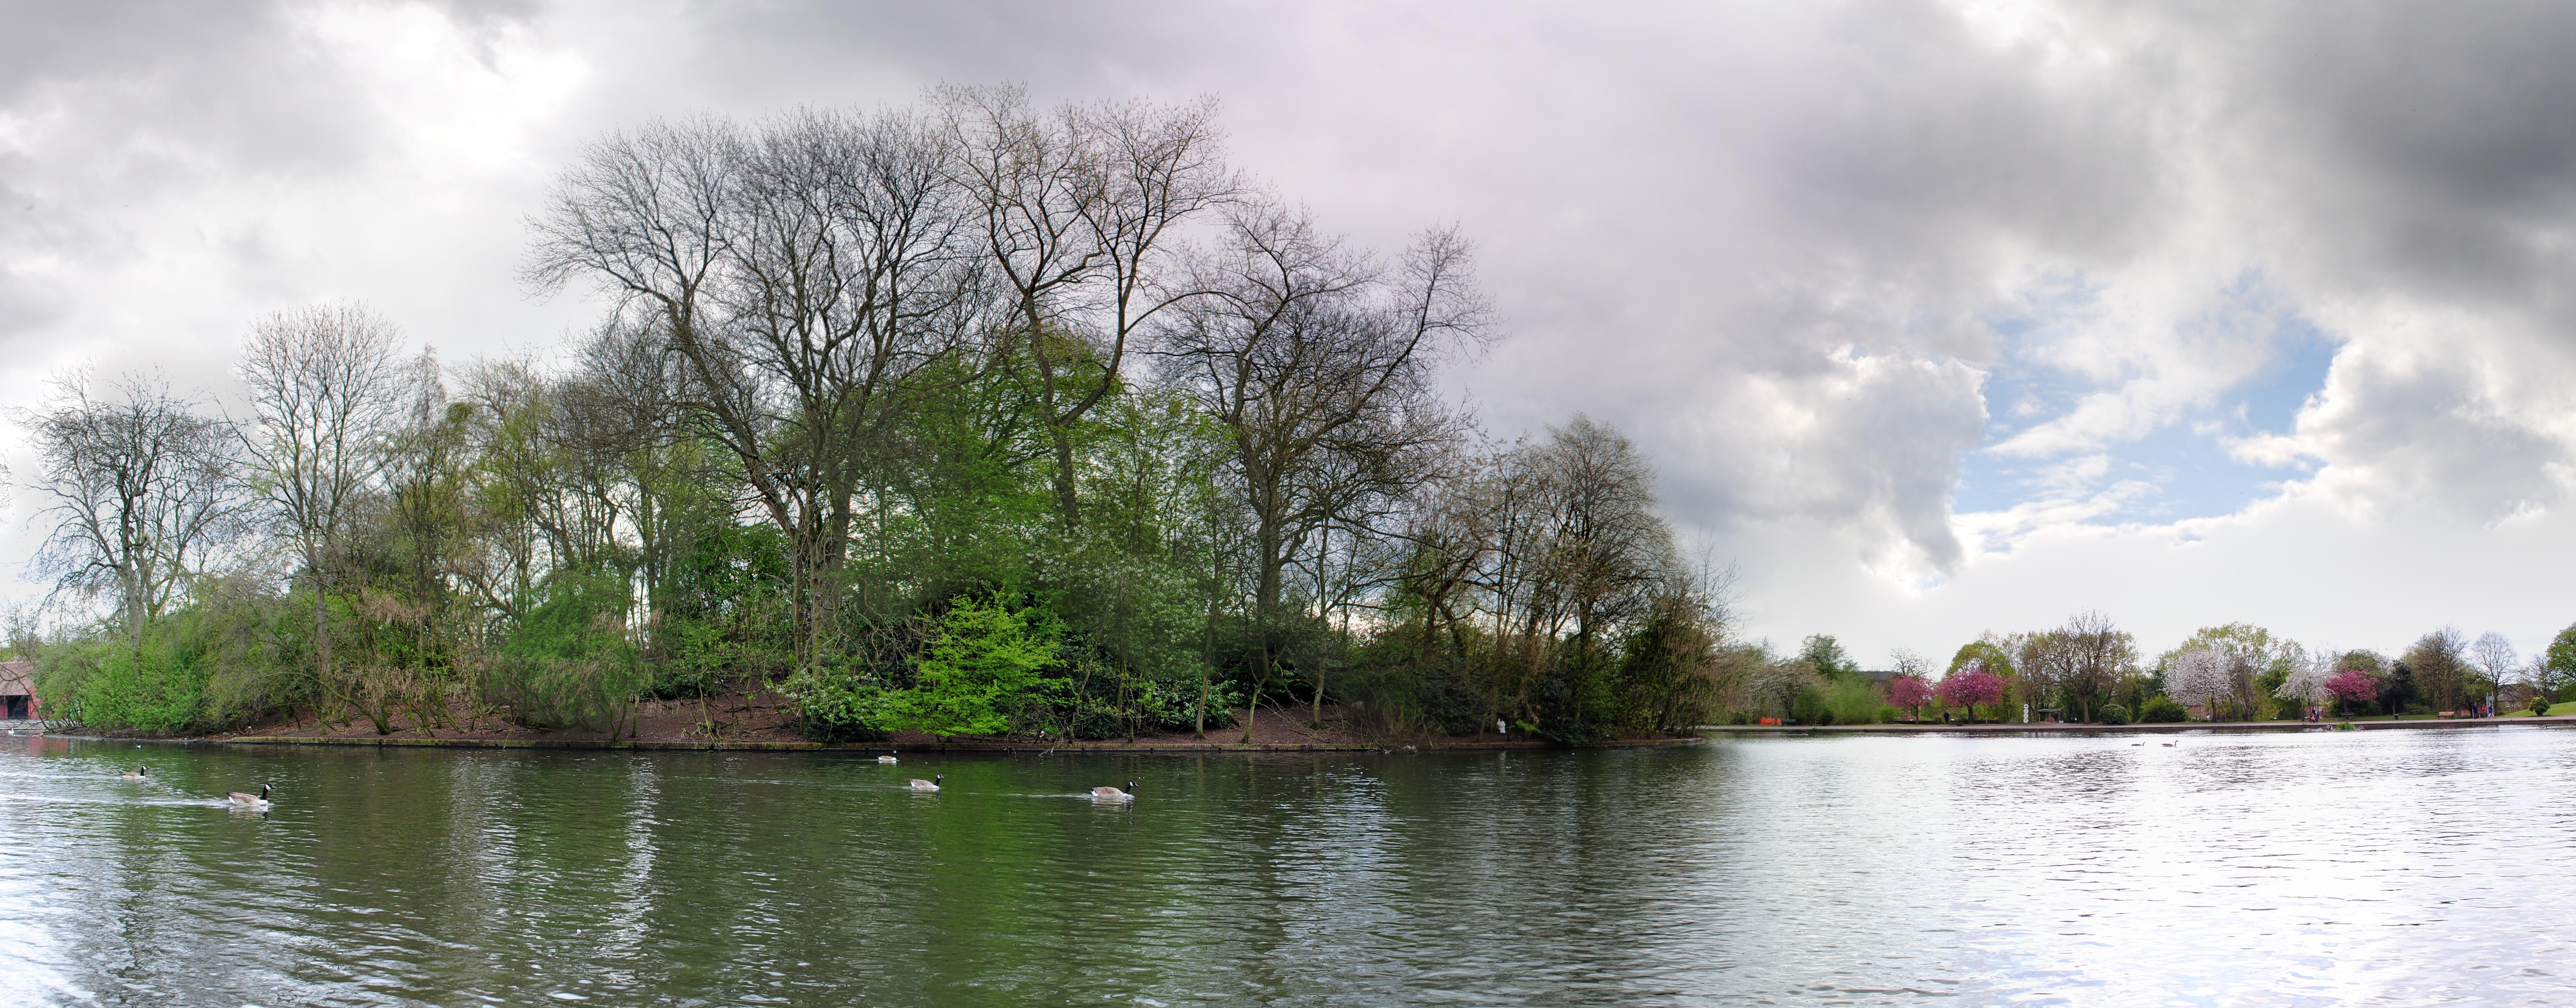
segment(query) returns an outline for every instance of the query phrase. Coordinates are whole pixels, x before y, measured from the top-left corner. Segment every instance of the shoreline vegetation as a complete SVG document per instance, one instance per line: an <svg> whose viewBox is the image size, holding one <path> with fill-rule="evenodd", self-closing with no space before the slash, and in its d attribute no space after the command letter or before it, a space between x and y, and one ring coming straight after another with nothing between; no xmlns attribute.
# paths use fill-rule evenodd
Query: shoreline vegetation
<svg viewBox="0 0 2576 1008"><path fill-rule="evenodd" d="M59 375L50 401L22 416L40 462L25 487L52 530L31 573L56 579L47 607L8 620L10 652L32 662L43 718L123 735L203 736L318 723L335 735L481 733L629 740L665 715L719 739L722 697L763 697L763 730L815 743L996 736L1104 741L1177 733L1257 744L1235 711L1324 731L1330 709L1366 738L1537 737L1565 745L1664 736L1719 716L1748 644L1729 638L1719 576L1686 557L1658 506L1653 466L1621 432L1580 415L1520 437L1486 431L1445 372L1500 338L1462 233L1433 223L1400 248L1363 248L1227 160L1212 101L1033 104L1022 89L949 87L907 107L653 121L596 138L564 166L529 222L521 273L531 295L597 294L607 309L591 332L512 356L450 363L356 302L289 308L252 323L233 364L243 395L215 404L156 375Z"/></svg>
<svg viewBox="0 0 2576 1008"><path fill-rule="evenodd" d="M529 222L521 273L531 295L592 292L608 307L589 333L513 356L450 363L359 303L292 307L251 323L233 364L241 396L216 404L152 374L61 374L43 406L15 415L40 460L23 487L50 530L28 573L54 579L47 603L5 613L6 658L30 662L40 718L117 735L460 736L875 743L914 737L1099 741L1175 736L1258 746L1261 721L1349 741L1520 738L1575 745L1677 736L1707 724L1882 725L1931 717L2165 724L2508 710L2576 700L2576 626L2526 663L2501 634L2434 630L2397 653L2303 646L2245 622L2205 628L2158 656L2097 611L2036 631L1982 634L1941 665L1909 650L1867 670L1826 633L1780 651L1733 625L1723 566L1688 553L1658 500L1653 462L1619 430L1580 414L1516 438L1484 429L1448 370L1500 338L1462 233L1428 226L1400 251L1359 247L1226 160L1212 102L1035 105L1016 88L940 88L912 107L653 122L595 139L564 167Z"/></svg>

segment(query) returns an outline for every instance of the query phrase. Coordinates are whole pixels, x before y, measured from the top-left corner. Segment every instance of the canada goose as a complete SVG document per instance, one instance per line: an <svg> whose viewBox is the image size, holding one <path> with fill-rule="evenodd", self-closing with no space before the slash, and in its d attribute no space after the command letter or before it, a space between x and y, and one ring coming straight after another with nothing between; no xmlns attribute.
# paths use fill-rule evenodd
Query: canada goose
<svg viewBox="0 0 2576 1008"><path fill-rule="evenodd" d="M271 790L270 785L264 783L258 795L253 795L241 792L230 792L228 796L233 806L242 808L259 809L268 808L271 804L267 797Z"/></svg>
<svg viewBox="0 0 2576 1008"><path fill-rule="evenodd" d="M141 781L147 779L148 771L148 766L139 765L135 770L126 772L121 775L122 779L130 781Z"/></svg>
<svg viewBox="0 0 2576 1008"><path fill-rule="evenodd" d="M1135 781L1127 782L1125 790L1111 786L1099 786L1091 789L1090 795L1093 799L1103 801L1128 801L1134 798Z"/></svg>
<svg viewBox="0 0 2576 1008"><path fill-rule="evenodd" d="M890 765L899 763L899 759L893 755L881 755L876 758L876 763Z"/></svg>
<svg viewBox="0 0 2576 1008"><path fill-rule="evenodd" d="M2163 747L2176 747L2176 742L2164 742L2160 744Z"/></svg>
<svg viewBox="0 0 2576 1008"><path fill-rule="evenodd" d="M940 774L929 780L917 779L911 779L909 783L910 790L921 792L935 792L940 790L940 781L944 780L944 774Z"/></svg>

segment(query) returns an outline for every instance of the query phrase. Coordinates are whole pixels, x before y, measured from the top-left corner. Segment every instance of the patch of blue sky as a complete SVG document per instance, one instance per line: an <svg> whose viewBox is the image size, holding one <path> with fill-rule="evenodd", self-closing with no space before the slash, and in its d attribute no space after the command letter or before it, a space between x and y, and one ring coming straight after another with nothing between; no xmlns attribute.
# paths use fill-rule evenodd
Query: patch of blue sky
<svg viewBox="0 0 2576 1008"><path fill-rule="evenodd" d="M2154 490L2126 498L2122 507L2096 521L2158 523L2232 513L2272 492L2274 485L2299 475L2292 470L2242 462L2228 455L2227 444L2257 433L2287 433L2300 409L2322 387L2338 348L2334 341L2293 311L2272 311L2266 365L2219 396L2211 406L2195 410L2136 439L2105 447L2109 468L2084 483L2089 493L2134 480ZM2030 351L2035 341L2046 336L2051 319L2084 309L2092 294L2077 280L2037 290L2020 310L1987 319L1999 339L1998 361L1989 371L1983 388L1989 417L1980 448L1963 456L1953 494L1954 512L1991 512L2065 493L2065 486L2049 478L2067 459L2031 459L2000 456L1992 447L2037 424L2065 415L2085 396L2109 386L2038 362Z"/></svg>

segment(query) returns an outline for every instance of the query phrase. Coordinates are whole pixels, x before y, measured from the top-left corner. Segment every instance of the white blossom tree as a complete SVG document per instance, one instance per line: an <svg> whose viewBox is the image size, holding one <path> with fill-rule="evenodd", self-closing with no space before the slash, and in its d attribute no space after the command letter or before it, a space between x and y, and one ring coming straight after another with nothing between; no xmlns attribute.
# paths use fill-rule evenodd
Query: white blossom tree
<svg viewBox="0 0 2576 1008"><path fill-rule="evenodd" d="M2234 694L2231 656L2212 648L2201 647L2182 651L2171 660L2165 679L2165 693L2184 705L2198 705L2211 709L2213 718L2215 703Z"/></svg>
<svg viewBox="0 0 2576 1008"><path fill-rule="evenodd" d="M2321 651L2312 657L2294 664L2285 680L2273 691L2276 698L2298 702L2303 708L2322 706L2333 697L2326 684L2336 671L2334 659L2327 653Z"/></svg>

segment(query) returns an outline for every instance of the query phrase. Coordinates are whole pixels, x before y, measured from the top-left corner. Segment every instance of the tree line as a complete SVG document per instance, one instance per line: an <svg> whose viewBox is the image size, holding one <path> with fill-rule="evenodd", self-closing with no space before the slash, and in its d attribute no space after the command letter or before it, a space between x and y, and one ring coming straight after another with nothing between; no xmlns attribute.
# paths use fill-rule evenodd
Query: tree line
<svg viewBox="0 0 2576 1008"><path fill-rule="evenodd" d="M2473 639L2451 626L2430 631L2396 652L2307 646L2245 622L2202 628L2173 648L2149 657L2103 613L2087 611L2050 630L1987 635L1960 647L1942 668L1911 650L1895 652L1892 669L1865 674L1830 635L1808 637L1796 655L1757 661L1752 707L1733 712L1738 721L1767 715L1809 724L1912 720L1938 716L1969 720L2050 720L2081 723L2225 721L2549 710L2554 704L2576 701L2576 625L2559 632L2543 653L2524 659L2501 633L2487 632Z"/></svg>
<svg viewBox="0 0 2576 1008"><path fill-rule="evenodd" d="M598 138L561 174L530 226L524 275L531 292L601 291L614 306L592 331L548 353L445 363L357 303L286 309L257 322L239 347L237 400L214 405L150 375L63 375L50 402L18 416L42 463L26 487L53 525L35 569L54 580L51 629L14 617L11 647L36 656L47 711L107 729L191 733L298 715L416 729L495 719L531 727L629 731L638 700L775 691L815 738L863 738L903 730L1091 737L1226 729L1264 706L1319 722L1333 703L1381 730L1460 733L1502 728L1573 741L1691 726L1748 701L1754 650L1728 638L1718 581L1684 557L1655 501L1653 467L1621 433L1581 416L1509 443L1492 440L1440 386L1442 368L1496 338L1463 236L1434 226L1393 256L1354 245L1228 164L1211 102L1037 105L1016 88L940 88L912 107L660 122Z"/></svg>

